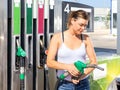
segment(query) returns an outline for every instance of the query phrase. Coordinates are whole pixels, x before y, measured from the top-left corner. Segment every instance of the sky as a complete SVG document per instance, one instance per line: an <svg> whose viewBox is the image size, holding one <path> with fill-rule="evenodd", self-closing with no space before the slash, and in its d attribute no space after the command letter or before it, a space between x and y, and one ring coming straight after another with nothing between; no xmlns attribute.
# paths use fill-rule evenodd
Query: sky
<svg viewBox="0 0 120 90"><path fill-rule="evenodd" d="M76 1L74 2L78 1L79 3L84 4L95 7L96 8L110 8L111 6L111 1L113 0L62 0L65 1L72 1L72 2Z"/></svg>

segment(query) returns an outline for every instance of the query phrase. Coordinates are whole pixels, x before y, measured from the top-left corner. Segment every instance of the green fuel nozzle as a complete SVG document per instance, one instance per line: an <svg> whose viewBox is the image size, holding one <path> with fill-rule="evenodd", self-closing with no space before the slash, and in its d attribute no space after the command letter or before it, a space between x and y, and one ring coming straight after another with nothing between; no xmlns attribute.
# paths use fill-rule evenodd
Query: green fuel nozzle
<svg viewBox="0 0 120 90"><path fill-rule="evenodd" d="M74 64L77 69L83 74L84 72L84 68L88 67L87 66L86 64L80 61L76 61ZM59 78L63 80L63 79L69 75L69 72L67 70L65 73L61 74Z"/></svg>
<svg viewBox="0 0 120 90"><path fill-rule="evenodd" d="M17 51L16 55L20 57L25 57L26 56L26 52L21 48L19 44L19 40L17 40Z"/></svg>
<svg viewBox="0 0 120 90"><path fill-rule="evenodd" d="M92 64L88 65L78 60L78 62L77 60L74 64L76 68L80 71L81 74L80 77L83 73L84 75L84 69L87 68L95 68L99 69L103 71L105 69L101 67L100 67L95 64ZM62 80L68 76L69 74L69 72L67 70L65 73L61 74L59 78Z"/></svg>
<svg viewBox="0 0 120 90"><path fill-rule="evenodd" d="M17 48L17 56L21 57L25 57L26 56L26 52L19 46Z"/></svg>
<svg viewBox="0 0 120 90"><path fill-rule="evenodd" d="M84 74L84 68L87 68L87 64L84 63L80 61L78 61L74 63L75 67L83 74Z"/></svg>

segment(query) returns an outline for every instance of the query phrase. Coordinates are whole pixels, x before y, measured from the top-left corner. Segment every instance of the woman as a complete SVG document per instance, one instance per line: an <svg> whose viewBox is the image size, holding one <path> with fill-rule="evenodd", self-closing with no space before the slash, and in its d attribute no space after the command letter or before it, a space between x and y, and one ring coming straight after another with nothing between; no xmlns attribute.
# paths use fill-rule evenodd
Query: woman
<svg viewBox="0 0 120 90"><path fill-rule="evenodd" d="M89 20L89 16L88 13L82 10L77 10L79 11L72 11L69 16L67 26L68 29L63 32L55 34L53 36L50 42L49 49L48 48L47 63L48 67L52 68L57 69L57 77L58 77L67 70L70 74L70 75L60 82L59 83L58 90L90 90L88 79L88 75L93 71L93 68L86 68L84 71L84 75L80 76L82 77L78 79L77 80L72 78L73 76L76 77L80 75L80 73L76 68L74 65L74 62L78 61L78 60L84 63L86 63L86 54L89 58L90 62L90 64L97 64L96 55L92 44L90 39L88 35L84 34L81 33L85 30ZM57 54L57 59L55 58L56 56Z"/></svg>

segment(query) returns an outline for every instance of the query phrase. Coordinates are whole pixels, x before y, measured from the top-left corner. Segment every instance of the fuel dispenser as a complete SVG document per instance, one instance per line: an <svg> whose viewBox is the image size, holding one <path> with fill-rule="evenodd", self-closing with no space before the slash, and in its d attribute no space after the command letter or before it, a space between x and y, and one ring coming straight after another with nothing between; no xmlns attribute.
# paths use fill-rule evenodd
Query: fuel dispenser
<svg viewBox="0 0 120 90"><path fill-rule="evenodd" d="M25 13L25 45L26 57L27 61L26 59L27 63L26 69L25 82L25 87L26 85L25 89L28 90L32 90L33 88L33 24L32 26L33 22L33 1L31 0L26 0L25 3L25 9L24 7Z"/></svg>
<svg viewBox="0 0 120 90"><path fill-rule="evenodd" d="M12 13L12 21L13 19L12 26L12 39L11 37L12 41L11 39L12 45L11 49L12 47L11 54L11 88L10 86L11 90L18 90L20 87L19 72L19 68L20 70L19 65L19 60L18 60L16 55L17 49L17 40L20 41L20 32L21 34L20 28L21 22L20 24L21 20L21 13L20 15L21 9L21 1L19 0L14 0L9 4L12 4L13 8L13 10L11 7L12 11L11 9Z"/></svg>
<svg viewBox="0 0 120 90"><path fill-rule="evenodd" d="M37 68L38 66L37 71L37 82L36 84L37 90L41 89L42 90L50 90L49 79L49 73L48 75L49 71L48 68L46 64L46 60L45 49L47 49L50 36L49 21L49 0L38 0L38 24L37 39L37 46L38 44L37 49Z"/></svg>
<svg viewBox="0 0 120 90"><path fill-rule="evenodd" d="M55 22L55 15L54 17L55 13L59 13L59 11L55 12L55 7L56 5L55 0L50 0L49 5L49 11L48 16L49 14L48 22L49 20L48 25L49 23L48 35L49 39L48 40L49 42L55 32L55 23L59 23L59 21L57 22ZM49 82L50 90L53 90L54 88L54 86L57 80L56 79L56 70L51 68L49 68ZM52 80L52 84L51 82Z"/></svg>
<svg viewBox="0 0 120 90"><path fill-rule="evenodd" d="M36 71L36 90L40 90L38 89L44 90L44 69L43 65L44 67L43 63L40 62L43 60L42 54L41 56L40 52L41 54L41 49L42 49L40 45L41 45L40 42L44 43L44 0L39 0L36 2L36 6L37 6L35 10L33 11L38 10L36 11L37 13L36 17L37 19L37 23L36 38L36 50L37 48L36 53L36 61L37 59L36 64L36 68L37 66Z"/></svg>
<svg viewBox="0 0 120 90"><path fill-rule="evenodd" d="M31 79L28 80L28 78L32 78L31 74L32 72L31 70L30 73L26 73L27 69L26 71L27 67L29 69L28 65L33 63L31 63L32 62L31 59L28 55L28 54L32 56L31 51L32 53L32 51L30 47L32 44L32 40L31 42L32 36L29 38L27 35L28 32L25 27L26 27L25 24L27 21L27 18L25 21L25 18L28 13L25 13L25 11L29 11L30 10L25 10L25 6L27 9L27 6L28 2L23 0L11 0L11 3L8 4L11 4L12 8L11 9L12 15L12 19L13 21L11 25L12 25L11 36L12 37L11 44L12 42L11 46L12 50L11 51L11 65L10 65L11 67L10 72L11 70L11 75L9 75L11 79L10 80L10 84L9 88L12 90L25 90L27 89L32 90L32 82L30 82ZM17 53L18 46L17 48L18 43L19 41L19 44L24 51L25 49L25 51L27 55L25 57L24 55L24 60L19 59L19 56L21 59L21 55L20 57ZM19 79L19 74L22 72L24 72L24 76L20 76L20 77ZM28 28L30 29L27 28L27 29L32 31L32 27ZM28 26L30 23L31 25L32 21L31 22L29 21L29 24L27 22ZM29 20L32 20L33 19L29 18L29 17L28 15ZM28 60L30 60L30 62L29 64ZM22 69L21 67L22 64ZM29 86L28 84L29 81ZM31 13L30 15L32 15ZM24 71L23 69L24 67ZM22 61L24 62L21 62Z"/></svg>
<svg viewBox="0 0 120 90"><path fill-rule="evenodd" d="M26 33L25 31L26 39L26 44L25 45L28 59L28 61L29 67L28 65L29 68L33 66L31 66L32 64L32 56L33 58L32 53L32 49L31 51L32 47L32 35L33 31L32 26L32 20L33 22L32 17L32 10L33 12L32 8L33 4L32 6L32 0L27 0L26 5Z"/></svg>

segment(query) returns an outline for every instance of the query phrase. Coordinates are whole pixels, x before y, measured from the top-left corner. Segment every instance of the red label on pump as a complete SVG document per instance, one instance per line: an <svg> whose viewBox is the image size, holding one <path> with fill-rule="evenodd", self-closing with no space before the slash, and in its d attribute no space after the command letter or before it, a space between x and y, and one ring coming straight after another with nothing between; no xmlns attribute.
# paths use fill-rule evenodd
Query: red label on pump
<svg viewBox="0 0 120 90"><path fill-rule="evenodd" d="M43 34L44 28L44 5L40 5L39 3L38 12L38 32L39 34Z"/></svg>

